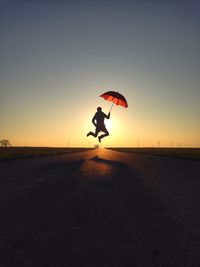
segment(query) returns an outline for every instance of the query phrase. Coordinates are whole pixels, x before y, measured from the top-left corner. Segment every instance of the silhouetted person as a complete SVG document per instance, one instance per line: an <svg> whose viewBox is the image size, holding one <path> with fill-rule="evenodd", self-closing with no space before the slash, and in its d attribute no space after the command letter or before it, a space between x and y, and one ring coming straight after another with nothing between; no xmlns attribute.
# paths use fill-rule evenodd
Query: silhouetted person
<svg viewBox="0 0 200 267"><path fill-rule="evenodd" d="M103 111L102 113L102 109L103 108L99 107L98 106L97 111L94 116L92 120L92 122L96 128L94 133L90 131L87 135L88 136L93 135L91 136L97 137L99 133L100 132L104 132L104 134L103 134L98 137L100 143L101 141L101 139L109 135L109 133L105 126L104 121L105 118L108 119L110 118L110 111L107 116Z"/></svg>

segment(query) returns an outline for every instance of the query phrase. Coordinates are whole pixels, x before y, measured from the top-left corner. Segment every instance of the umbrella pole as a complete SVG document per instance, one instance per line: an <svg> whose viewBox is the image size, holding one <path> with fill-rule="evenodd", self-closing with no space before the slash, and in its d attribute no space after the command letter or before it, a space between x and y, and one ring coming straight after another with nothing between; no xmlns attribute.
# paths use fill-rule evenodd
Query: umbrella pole
<svg viewBox="0 0 200 267"><path fill-rule="evenodd" d="M114 105L114 101L112 104L109 112L111 112L112 109Z"/></svg>

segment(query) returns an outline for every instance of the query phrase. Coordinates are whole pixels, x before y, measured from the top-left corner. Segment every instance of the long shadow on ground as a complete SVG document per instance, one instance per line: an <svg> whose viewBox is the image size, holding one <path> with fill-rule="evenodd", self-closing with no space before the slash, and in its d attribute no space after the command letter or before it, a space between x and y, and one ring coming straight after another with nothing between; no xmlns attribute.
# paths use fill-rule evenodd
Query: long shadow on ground
<svg viewBox="0 0 200 267"><path fill-rule="evenodd" d="M182 250L179 240L179 228L168 215L166 210L153 193L148 191L141 183L139 175L123 162L115 161L94 157L89 161L95 164L95 168L101 168L102 164L110 166L112 170L111 179L101 181L101 175L90 181L83 179L81 169L88 161L76 161L68 165L56 163L35 173L36 179L32 179L32 185L21 191L15 191L1 199L5 201L2 206L3 216L1 223L1 249L2 253L1 258L2 266L102 266L186 266L190 266Z"/></svg>

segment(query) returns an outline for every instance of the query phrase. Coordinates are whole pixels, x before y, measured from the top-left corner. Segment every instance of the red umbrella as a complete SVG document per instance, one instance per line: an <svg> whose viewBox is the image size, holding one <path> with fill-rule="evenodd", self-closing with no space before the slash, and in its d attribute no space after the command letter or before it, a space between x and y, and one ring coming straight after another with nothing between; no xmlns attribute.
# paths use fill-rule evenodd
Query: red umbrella
<svg viewBox="0 0 200 267"><path fill-rule="evenodd" d="M111 105L110 112L114 104L122 106L126 108L128 107L128 105L127 101L123 95L118 92L113 91L109 91L105 93L99 96L102 97L106 100L113 102L112 107Z"/></svg>

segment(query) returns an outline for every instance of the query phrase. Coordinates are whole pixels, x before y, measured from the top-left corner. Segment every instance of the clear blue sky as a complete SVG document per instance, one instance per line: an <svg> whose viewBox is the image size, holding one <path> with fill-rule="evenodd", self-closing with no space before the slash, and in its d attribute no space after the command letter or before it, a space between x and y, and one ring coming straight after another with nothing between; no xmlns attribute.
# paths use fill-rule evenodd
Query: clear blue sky
<svg viewBox="0 0 200 267"><path fill-rule="evenodd" d="M111 118L110 135L104 142L104 146L155 146L159 144L163 146L178 145L200 147L200 55L199 51L200 43L200 2L196 0L189 1L108 1L73 1L5 0L1 2L0 56L1 60L0 67L0 139L9 139L13 145L76 146L85 146L97 143L92 137L86 138L87 131L92 130L91 120L97 106L102 106L105 112L109 111L110 104L98 96L104 92L110 90L120 91L127 99L130 108L114 107Z"/></svg>

